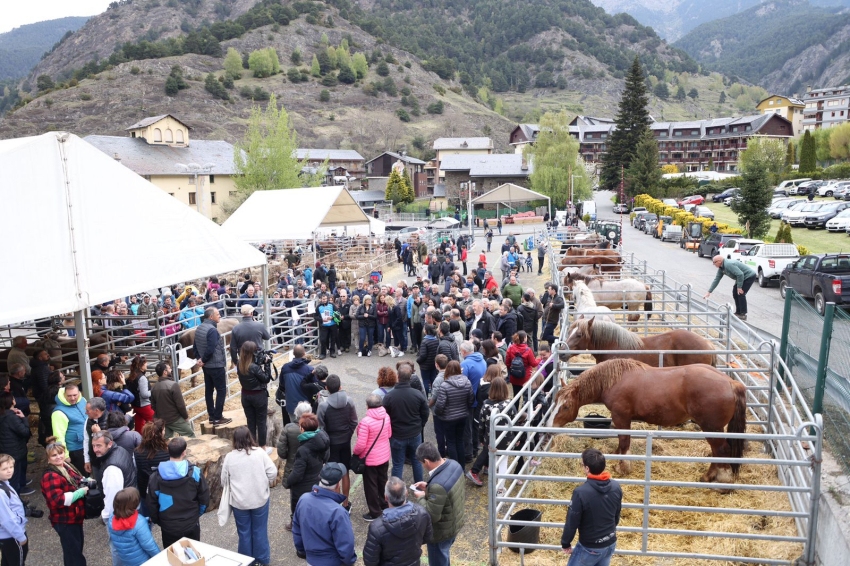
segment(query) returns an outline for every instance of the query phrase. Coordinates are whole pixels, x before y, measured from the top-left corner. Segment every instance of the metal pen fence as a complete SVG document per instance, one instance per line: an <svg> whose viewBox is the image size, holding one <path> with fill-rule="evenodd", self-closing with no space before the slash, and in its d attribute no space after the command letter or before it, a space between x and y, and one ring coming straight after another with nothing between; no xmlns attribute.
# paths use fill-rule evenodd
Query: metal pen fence
<svg viewBox="0 0 850 566"><path fill-rule="evenodd" d="M690 285L682 284L626 254L623 264L623 275L635 277L652 286L661 296L663 323L642 321L631 329L645 335L677 327L690 329L709 339L717 349L718 369L746 385L750 432L738 435L670 430L589 430L569 428L569 436L582 439L627 435L646 443L644 452L610 457L614 460L631 460L644 466L643 479L620 479L621 486L636 486L643 495L640 501L626 501L623 508L638 511L639 522L618 527L618 533L639 535L639 548L619 549L618 554L667 558L684 558L734 561L739 563L790 564L789 559L727 551L690 552L656 548L657 541L666 536L735 540L748 539L765 543L798 545L803 563L813 564L819 490L823 424L820 415L813 415L790 369L778 355L776 343L763 341L753 330L733 317L728 306L694 298ZM578 353L566 350L565 337L573 313L565 309L561 323L560 340L555 343L551 360L558 368L536 392L526 387L509 408L493 418L490 447L512 438L507 449L491 449L489 485L490 497L490 562L496 565L501 549L527 550L534 549L560 550L560 544L533 544L503 539L507 528L535 527L561 530L564 523L551 520L552 508L562 513L569 500L551 496L559 482L583 483L579 475L543 474L540 467L531 466L531 459L580 459L580 453L554 449L552 436L565 430L531 425L535 419L546 424L554 408L543 415L536 415L536 398L549 385L555 395L561 385L561 378L587 367L558 361ZM685 462L704 464L731 462L720 458L653 454L653 445L679 440L702 442L711 437L738 438L762 445L768 458L745 458L738 463L764 469L755 475L765 481L721 485L664 479L664 466ZM660 513L713 517L729 514L766 518L793 518L796 534L764 534L752 530L733 532L716 527L704 530L681 528L657 522ZM715 488L781 493L787 498L787 508L709 506L696 504L671 504L665 500L664 490L710 490ZM528 505L548 511L550 518L543 521L524 521L511 518L518 507ZM517 417L508 417L510 408L517 408ZM536 481L543 486L531 494ZM655 351L663 363L663 351ZM772 476L778 479L772 483L765 479ZM560 283L553 273L553 283Z"/></svg>

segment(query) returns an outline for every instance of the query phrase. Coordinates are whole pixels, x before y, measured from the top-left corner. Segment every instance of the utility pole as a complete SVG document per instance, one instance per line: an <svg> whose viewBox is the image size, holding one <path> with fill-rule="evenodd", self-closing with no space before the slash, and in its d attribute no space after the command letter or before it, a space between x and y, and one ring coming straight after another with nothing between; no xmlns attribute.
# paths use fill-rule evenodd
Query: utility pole
<svg viewBox="0 0 850 566"><path fill-rule="evenodd" d="M619 190L619 200L621 204L624 203L625 196L624 193L624 169L621 163L621 180ZM620 213L620 224L619 245L619 249L622 250L623 242L623 214L621 208Z"/></svg>

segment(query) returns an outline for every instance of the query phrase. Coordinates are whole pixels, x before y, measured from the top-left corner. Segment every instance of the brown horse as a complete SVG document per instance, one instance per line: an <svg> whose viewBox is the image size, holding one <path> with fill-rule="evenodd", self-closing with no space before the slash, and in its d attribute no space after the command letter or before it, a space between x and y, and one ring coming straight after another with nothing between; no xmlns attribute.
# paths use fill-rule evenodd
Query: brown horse
<svg viewBox="0 0 850 566"><path fill-rule="evenodd" d="M572 247L567 249L566 254L568 256L613 256L619 258L621 254L618 250L611 249L589 248Z"/></svg>
<svg viewBox="0 0 850 566"><path fill-rule="evenodd" d="M690 331L679 329L660 334L642 337L623 328L615 323L591 319L578 319L570 326L567 344L570 351L599 350L673 350L663 354L663 366L683 366L691 364L707 364L716 367L716 359L714 353L696 354L681 354L674 350L705 350L713 352L714 348L709 341ZM635 354L610 354L598 353L593 355L598 363L617 358L626 358L635 359L654 367L659 367L659 353Z"/></svg>
<svg viewBox="0 0 850 566"><path fill-rule="evenodd" d="M634 420L667 427L678 426L692 419L704 432L719 432L744 433L746 426L746 386L708 365L696 364L685 367L655 368L635 360L617 359L600 363L584 372L569 384L565 384L555 397L555 406L548 426L562 427L576 419L581 406L602 402L611 412L613 425L617 429L630 429ZM744 439L708 438L714 458L742 458ZM737 477L740 464L712 463L700 481L730 483ZM616 454L628 454L631 436L621 435ZM630 463L622 459L617 466L621 475L630 473Z"/></svg>

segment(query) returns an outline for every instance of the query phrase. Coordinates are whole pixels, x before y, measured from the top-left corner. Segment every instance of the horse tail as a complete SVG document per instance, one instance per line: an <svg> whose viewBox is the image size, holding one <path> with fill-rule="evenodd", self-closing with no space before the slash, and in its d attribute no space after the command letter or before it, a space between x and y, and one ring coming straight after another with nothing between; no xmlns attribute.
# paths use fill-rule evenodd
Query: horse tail
<svg viewBox="0 0 850 566"><path fill-rule="evenodd" d="M744 433L746 429L746 411L747 407L746 396L746 389L742 383L736 381L731 384L735 397L735 409L732 417L727 426L727 432L732 433ZM738 438L727 439L731 452L731 458L740 458L743 456L745 440ZM737 477L740 467L740 463L731 463L732 473Z"/></svg>
<svg viewBox="0 0 850 566"><path fill-rule="evenodd" d="M652 294L647 285L644 309L646 311L647 321L652 315L652 311L653 305L652 298Z"/></svg>

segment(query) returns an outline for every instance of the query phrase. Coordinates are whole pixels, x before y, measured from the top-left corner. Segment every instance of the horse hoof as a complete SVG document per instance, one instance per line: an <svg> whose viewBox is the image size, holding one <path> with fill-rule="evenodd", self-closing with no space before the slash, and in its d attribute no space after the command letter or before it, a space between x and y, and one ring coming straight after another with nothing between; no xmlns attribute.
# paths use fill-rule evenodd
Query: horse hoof
<svg viewBox="0 0 850 566"><path fill-rule="evenodd" d="M620 461L617 466L618 474L621 476L628 476L631 471L631 466L630 462L626 461Z"/></svg>

